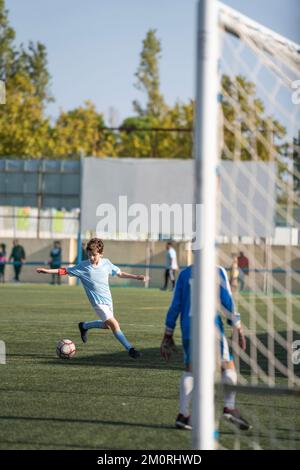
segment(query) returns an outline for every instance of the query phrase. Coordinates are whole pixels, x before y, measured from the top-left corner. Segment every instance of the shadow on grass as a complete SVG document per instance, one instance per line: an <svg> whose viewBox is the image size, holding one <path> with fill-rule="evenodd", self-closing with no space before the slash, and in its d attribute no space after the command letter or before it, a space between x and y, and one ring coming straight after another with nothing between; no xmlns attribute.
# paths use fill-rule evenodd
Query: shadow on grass
<svg viewBox="0 0 300 470"><path fill-rule="evenodd" d="M154 424L138 422L121 421L105 420L92 419L70 418L47 417L13 416L0 416L0 421L21 421L37 423L40 422L46 423L71 424L77 424L84 425L82 424L95 425L100 425L117 426L121 427L123 426L143 428L152 429L158 429L177 430L171 425L165 425L160 423Z"/></svg>
<svg viewBox="0 0 300 470"><path fill-rule="evenodd" d="M183 356L181 347L177 346L177 352L173 353L171 360L168 363L161 358L159 348L151 348L141 349L141 357L137 359L132 359L125 350L119 350L113 353L98 352L93 354L84 352L84 345L82 345L75 356L70 360L63 360L58 358L54 355L28 354L9 354L7 359L12 358L28 358L34 360L38 360L39 364L57 365L62 367L69 366L98 366L110 368L110 367L144 369L177 370L183 370ZM288 366L288 355L292 355L293 350L288 351L275 341L274 344L275 356L278 361L286 367ZM257 357L259 367L268 375L269 362L268 358L258 350ZM251 375L251 370L249 365L241 360L240 363L240 371L242 375L246 377ZM258 340L268 349L268 344L269 338L267 333L257 335ZM277 369L275 369L275 378L286 378L282 372ZM300 364L294 366L294 372L295 376L300 377ZM281 331L276 333L278 333L285 342L287 339L287 331ZM293 341L300 340L300 333L293 331ZM247 349L246 353L250 358L250 344L251 338L247 339Z"/></svg>
<svg viewBox="0 0 300 470"><path fill-rule="evenodd" d="M61 366L98 366L111 368L112 367L150 369L173 370L183 370L183 355L182 350L179 346L176 351L172 356L171 360L167 362L161 358L159 348L140 349L141 357L137 359L130 358L126 351L119 351L115 353L107 353L85 354L83 350L77 353L75 357L70 360L64 360L53 356L53 358L48 356L47 357L35 356L45 364L53 364Z"/></svg>

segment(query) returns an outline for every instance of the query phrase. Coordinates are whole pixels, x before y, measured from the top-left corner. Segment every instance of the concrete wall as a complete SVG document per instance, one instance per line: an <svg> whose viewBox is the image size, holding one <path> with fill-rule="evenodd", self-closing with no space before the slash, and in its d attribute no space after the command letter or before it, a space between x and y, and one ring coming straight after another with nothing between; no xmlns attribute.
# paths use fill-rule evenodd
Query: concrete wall
<svg viewBox="0 0 300 470"><path fill-rule="evenodd" d="M165 242L157 242L153 243L147 242L115 241L105 241L104 246L104 256L108 258L115 264L140 264L144 265L148 256L149 264L165 266ZM19 239L20 244L24 247L26 254L26 262L38 262L47 263L50 251L53 245L53 240L37 239ZM20 278L22 282L28 282L41 283L50 282L51 277L46 275L36 274L36 267L25 263L23 267ZM73 263L76 257L77 249L77 241L73 239L71 240L61 240L62 252L63 260L71 264ZM177 252L179 265L184 266L188 263L189 252L185 249L186 243L173 243ZM150 287L158 287L162 285L163 281L164 269L152 269L148 272L151 278L150 283ZM140 281L123 280L116 278L111 278L111 285L136 286L141 286ZM122 270L131 273L146 274L146 268L135 267L133 268L128 267L121 267ZM13 266L7 265L5 271L5 279L9 282L14 278ZM12 247L12 239L1 239L0 243L6 243L7 254L9 257ZM62 283L74 284L75 278L62 277Z"/></svg>
<svg viewBox="0 0 300 470"><path fill-rule="evenodd" d="M279 292L283 289L295 293L300 293L300 273L290 272L291 268L300 270L300 250L298 246L288 247L284 246L246 245L227 244L218 246L219 263L226 267L230 267L233 253L243 252L249 259L251 269L286 269L287 273L250 272L245 278L247 288L254 291L266 291L268 286ZM165 266L165 251L166 243L162 241L154 242L104 241L104 256L110 259L115 264L129 264L146 265L148 260L150 265ZM54 240L36 239L19 239L20 243L24 246L28 262L47 262L51 248ZM25 264L21 274L21 281L41 283L50 282L50 276L38 275L35 271L36 267ZM64 261L72 264L76 258L77 248L76 240L61 240ZM173 244L177 252L179 266L185 266L190 264L191 254L187 249L187 244L183 242ZM150 281L149 287L159 287L163 284L164 268L149 269ZM116 278L111 278L111 285L134 286L142 286L138 281L123 280ZM121 266L122 270L130 273L147 274L147 268ZM6 266L5 279L10 282L13 278L13 266ZM5 243L7 247L8 257L12 247L12 239L0 239L0 243ZM74 278L63 277L62 282L72 284L76 283Z"/></svg>
<svg viewBox="0 0 300 470"><path fill-rule="evenodd" d="M50 251L53 245L53 240L38 239L29 239L19 239L19 243L24 247L26 255L26 262L42 262L47 264L49 257ZM23 282L32 282L41 283L50 282L50 276L42 275L36 273L36 266L28 265L25 263L22 268L20 279ZM70 261L71 249L75 242L68 240L62 240L61 243L63 260ZM5 280L8 282L14 278L14 273L13 266L7 265L5 269ZM6 245L7 257L9 257L12 249L12 239L5 239L1 238L0 243L5 243ZM64 278L62 283L68 283L68 279Z"/></svg>

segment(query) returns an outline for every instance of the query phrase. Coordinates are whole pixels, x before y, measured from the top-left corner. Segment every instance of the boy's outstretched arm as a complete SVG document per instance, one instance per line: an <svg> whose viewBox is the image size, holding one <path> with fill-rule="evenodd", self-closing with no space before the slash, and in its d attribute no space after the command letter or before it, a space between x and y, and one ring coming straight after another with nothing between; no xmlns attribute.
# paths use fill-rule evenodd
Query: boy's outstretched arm
<svg viewBox="0 0 300 470"><path fill-rule="evenodd" d="M41 267L37 267L39 268L36 268L37 273L50 274L65 275L67 274L67 270L65 268L51 269Z"/></svg>
<svg viewBox="0 0 300 470"><path fill-rule="evenodd" d="M149 280L149 277L143 275L139 275L131 274L123 272L120 272L116 275L120 278L126 279L130 279L139 280L145 282Z"/></svg>
<svg viewBox="0 0 300 470"><path fill-rule="evenodd" d="M37 268L36 269L37 273L50 274L58 274L58 269L50 269L39 267Z"/></svg>

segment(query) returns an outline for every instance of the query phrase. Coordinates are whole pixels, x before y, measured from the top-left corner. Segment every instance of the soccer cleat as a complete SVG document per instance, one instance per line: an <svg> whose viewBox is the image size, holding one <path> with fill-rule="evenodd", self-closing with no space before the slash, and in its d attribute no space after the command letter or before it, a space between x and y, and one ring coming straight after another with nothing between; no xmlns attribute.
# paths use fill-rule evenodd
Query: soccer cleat
<svg viewBox="0 0 300 470"><path fill-rule="evenodd" d="M130 357L134 358L135 359L139 358L141 356L140 352L136 350L136 349L132 347L131 349L130 347L129 353L128 351Z"/></svg>
<svg viewBox="0 0 300 470"><path fill-rule="evenodd" d="M82 341L84 342L82 343L86 343L88 339L87 336L87 332L88 330L83 327L83 322L80 322L78 325Z"/></svg>
<svg viewBox="0 0 300 470"><path fill-rule="evenodd" d="M225 407L223 411L223 418L235 425L238 429L243 430L250 430L252 427L241 415L238 409L230 409L226 407Z"/></svg>
<svg viewBox="0 0 300 470"><path fill-rule="evenodd" d="M175 423L175 427L178 429L192 430L192 427L190 423L190 417L184 417L180 412L177 417Z"/></svg>

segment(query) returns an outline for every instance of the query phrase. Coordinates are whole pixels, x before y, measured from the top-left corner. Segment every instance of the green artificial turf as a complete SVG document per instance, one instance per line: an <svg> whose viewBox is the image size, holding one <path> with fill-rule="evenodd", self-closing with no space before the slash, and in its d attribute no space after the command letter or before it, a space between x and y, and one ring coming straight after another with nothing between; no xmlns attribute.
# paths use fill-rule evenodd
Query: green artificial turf
<svg viewBox="0 0 300 470"><path fill-rule="evenodd" d="M131 359L109 330L90 330L87 345L81 342L77 325L79 321L96 319L95 315L87 300L81 287L37 285L5 285L0 287L0 340L5 341L7 352L7 365L0 365L0 449L191 449L191 433L174 429L174 423L178 410L179 383L182 370L182 356L179 327L174 338L179 347L171 362L167 364L160 359L159 348L164 329L164 319L171 297L170 293L152 289L112 288L115 315L128 339L143 353L139 360ZM249 420L254 422L254 430L237 439L231 427L222 422L220 442L225 447L254 448L258 442L266 448L271 447L269 430L271 425L275 433L273 440L280 447L300 448L300 407L299 398L258 396L243 393L238 396L239 405ZM57 340L66 338L73 340L78 348L75 357L70 360L62 360L56 357L55 350ZM222 397L218 396L217 408L222 409Z"/></svg>

